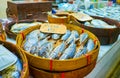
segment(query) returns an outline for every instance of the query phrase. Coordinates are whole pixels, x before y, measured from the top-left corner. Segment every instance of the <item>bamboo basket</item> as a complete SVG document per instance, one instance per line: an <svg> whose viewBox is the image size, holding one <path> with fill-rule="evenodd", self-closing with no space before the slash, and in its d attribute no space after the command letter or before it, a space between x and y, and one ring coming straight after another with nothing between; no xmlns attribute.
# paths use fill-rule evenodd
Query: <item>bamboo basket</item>
<svg viewBox="0 0 120 78"><path fill-rule="evenodd" d="M120 0L117 0L117 3L120 4Z"/></svg>
<svg viewBox="0 0 120 78"><path fill-rule="evenodd" d="M0 40L0 44L3 44L5 47L16 55L18 56L18 59L19 57L22 61L23 65L23 71L22 69L20 78L28 78L29 76L28 62L26 57L24 53L25 52L22 52L20 48L17 46L16 46L13 44L9 42L3 41Z"/></svg>
<svg viewBox="0 0 120 78"><path fill-rule="evenodd" d="M46 22L38 19L34 19L36 20L28 19L30 20L21 20L17 22L14 21L7 24L6 23L5 30L8 37L13 39L16 40L16 38L17 34L11 31L10 30L15 23L25 23L38 22Z"/></svg>
<svg viewBox="0 0 120 78"><path fill-rule="evenodd" d="M4 32L2 33L0 33L0 40L4 40L5 42L6 38L6 33Z"/></svg>
<svg viewBox="0 0 120 78"><path fill-rule="evenodd" d="M48 15L48 22L51 23L69 23L70 17L68 14L59 14L56 16L67 16L64 18L56 17L58 18L55 17L50 16L52 15Z"/></svg>
<svg viewBox="0 0 120 78"><path fill-rule="evenodd" d="M55 72L47 71L35 68L36 67L29 66L30 68L31 73L34 78L83 78L84 77L91 72L94 67L95 67L96 61L94 61L94 62L87 66L74 70L63 72Z"/></svg>
<svg viewBox="0 0 120 78"><path fill-rule="evenodd" d="M65 24L67 28L67 29L72 30L76 30L80 33L84 32L83 31L87 33L88 33L89 37L94 40L96 41L96 42L94 50L91 51L85 55L82 56L78 58L65 60L51 60L46 58L42 58L37 56L35 56L24 50L23 49L23 53L24 51L27 57L28 61L28 62L31 66L42 69L46 70L57 71L67 71L76 69L81 68L88 65L89 64L91 64L95 59L96 61L99 51L100 45L99 41L96 36L91 33L88 31L83 29L78 26L70 24ZM17 37L16 41L17 45L21 47L22 49L22 46L25 40L25 36L32 31L36 29L38 29L41 27L39 26L33 26L35 27L31 27L23 31L22 34L18 34Z"/></svg>
<svg viewBox="0 0 120 78"><path fill-rule="evenodd" d="M2 23L0 21L0 40L6 40L6 34L4 30L3 29Z"/></svg>
<svg viewBox="0 0 120 78"><path fill-rule="evenodd" d="M110 44L114 43L117 39L119 34L120 34L120 23L118 21L107 18L100 17L96 16L92 16L93 18L102 20L111 25L115 25L118 27L116 28L111 28L113 29L108 28L104 29L100 28L96 28L88 26L84 26L84 25L74 18L72 18L72 24L78 25L79 26L87 30L88 30L96 35L100 41L101 44L103 45Z"/></svg>

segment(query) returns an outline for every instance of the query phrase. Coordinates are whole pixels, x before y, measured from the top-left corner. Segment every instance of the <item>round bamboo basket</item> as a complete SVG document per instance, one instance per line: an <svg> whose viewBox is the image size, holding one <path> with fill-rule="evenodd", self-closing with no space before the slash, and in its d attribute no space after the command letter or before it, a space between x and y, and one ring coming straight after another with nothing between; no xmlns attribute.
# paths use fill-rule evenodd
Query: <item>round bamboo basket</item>
<svg viewBox="0 0 120 78"><path fill-rule="evenodd" d="M22 69L20 78L28 78L29 76L28 62L26 57L24 53L25 52L22 52L20 48L17 46L16 46L13 44L9 42L3 41L0 40L0 44L3 44L5 47L16 55L18 56L18 59L19 57L22 61L23 65L23 71Z"/></svg>
<svg viewBox="0 0 120 78"><path fill-rule="evenodd" d="M35 68L36 67L29 66L30 68L31 73L34 78L83 78L84 77L91 72L94 67L95 67L96 61L95 61L89 65L86 66L78 69L64 72L55 72L47 71Z"/></svg>
<svg viewBox="0 0 120 78"><path fill-rule="evenodd" d="M48 15L48 22L51 23L69 23L70 16L67 14L59 14L56 16L67 16L64 18L59 17L55 18L57 17L53 17L50 15Z"/></svg>
<svg viewBox="0 0 120 78"><path fill-rule="evenodd" d="M88 30L96 35L100 41L100 44L104 45L108 44L112 44L113 43L117 40L118 36L120 33L120 23L117 21L112 19L95 16L92 16L93 18L102 20L111 25L115 25L118 27L116 28L111 28L113 29L107 28L102 29L104 28L96 28L88 26L86 26L84 25L74 18L72 18L72 24L78 25L79 26L87 30Z"/></svg>
<svg viewBox="0 0 120 78"><path fill-rule="evenodd" d="M67 28L67 29L72 30L76 30L80 33L84 32L83 31L87 33L88 33L89 37L94 40L96 41L94 50L93 50L89 52L85 55L82 56L78 58L65 60L51 60L46 58L42 58L37 56L35 56L24 50L22 51L25 52L26 56L27 56L28 62L31 66L42 69L46 70L57 71L67 71L77 69L85 66L92 63L95 59L96 61L99 51L100 45L99 41L96 36L91 33L88 31L83 29L78 26L70 24L65 24ZM17 37L16 41L17 45L21 47L22 49L22 44L23 46L25 40L25 36L32 31L36 29L38 29L41 27L39 26L33 26L35 27L31 27L23 31L22 34L18 34Z"/></svg>
<svg viewBox="0 0 120 78"><path fill-rule="evenodd" d="M46 22L38 19L32 20L34 19L30 19L28 20L20 20L17 22L14 21L7 24L6 23L5 30L8 37L13 39L16 40L16 38L17 34L11 31L10 30L15 23L25 23L38 22Z"/></svg>

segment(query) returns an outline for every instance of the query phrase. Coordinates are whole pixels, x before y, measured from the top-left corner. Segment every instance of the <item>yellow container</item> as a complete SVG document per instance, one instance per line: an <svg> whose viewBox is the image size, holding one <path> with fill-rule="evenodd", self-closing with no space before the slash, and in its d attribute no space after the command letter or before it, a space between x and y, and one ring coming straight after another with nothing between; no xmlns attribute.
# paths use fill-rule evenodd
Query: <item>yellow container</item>
<svg viewBox="0 0 120 78"><path fill-rule="evenodd" d="M0 40L6 40L6 35L4 30L3 29L2 23L0 21Z"/></svg>
<svg viewBox="0 0 120 78"><path fill-rule="evenodd" d="M117 3L120 4L120 0L117 0Z"/></svg>
<svg viewBox="0 0 120 78"><path fill-rule="evenodd" d="M0 34L0 40L6 40L6 36L5 32L1 33Z"/></svg>
<svg viewBox="0 0 120 78"><path fill-rule="evenodd" d="M84 77L91 72L94 67L95 67L96 61L93 62L93 63L82 68L81 68L74 70L64 72L60 71L62 72L57 72L47 71L35 68L36 67L28 66L30 67L30 71L33 77L36 78L83 78Z"/></svg>
<svg viewBox="0 0 120 78"><path fill-rule="evenodd" d="M84 32L85 32L88 33L89 37L94 40L97 41L95 45L95 46L94 50L93 50L89 52L85 55L82 56L78 58L65 60L51 60L47 58L37 57L39 56L33 56L35 55L28 53L30 52L26 52L24 49L23 52L25 52L26 55L29 63L30 65L37 68L46 70L59 71L67 71L74 70L80 68L81 68L88 65L88 63L90 64L97 59L99 51L100 45L100 43L96 36L91 33L88 31L81 28L78 26L70 24L65 24L67 28L67 29L72 30L76 30L80 33L82 33L83 31L84 30ZM41 27L39 26L33 26L35 27L31 27L23 31L22 34L18 34L16 40L17 45L21 47L21 49L23 45L25 40L25 36L31 32L32 31L36 29L38 29ZM23 36L24 34L24 38Z"/></svg>
<svg viewBox="0 0 120 78"><path fill-rule="evenodd" d="M3 41L0 40L0 44L3 44L6 48L12 52L20 59L21 59L21 60L23 64L23 69L22 69L20 78L29 78L29 74L28 63L27 59L24 53L25 52L22 52L20 48L17 46L9 42Z"/></svg>
<svg viewBox="0 0 120 78"><path fill-rule="evenodd" d="M48 15L48 22L51 23L68 23L70 18L69 15L65 14L67 15L63 14L58 14L60 15L56 15L60 17L53 17L50 15ZM63 17L60 16L67 16L62 18Z"/></svg>

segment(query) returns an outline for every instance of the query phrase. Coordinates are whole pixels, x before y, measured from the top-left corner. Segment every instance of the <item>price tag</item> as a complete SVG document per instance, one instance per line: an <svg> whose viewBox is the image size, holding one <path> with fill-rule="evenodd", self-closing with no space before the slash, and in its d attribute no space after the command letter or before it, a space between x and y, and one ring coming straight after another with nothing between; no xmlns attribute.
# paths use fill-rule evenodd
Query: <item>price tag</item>
<svg viewBox="0 0 120 78"><path fill-rule="evenodd" d="M65 34L67 29L66 30L66 26L62 24L56 24L44 23L45 24L41 24L40 30L41 32L50 33L63 34Z"/></svg>
<svg viewBox="0 0 120 78"><path fill-rule="evenodd" d="M75 18L80 21L88 21L93 19L93 18L86 14L78 12L79 13L72 13L71 15Z"/></svg>

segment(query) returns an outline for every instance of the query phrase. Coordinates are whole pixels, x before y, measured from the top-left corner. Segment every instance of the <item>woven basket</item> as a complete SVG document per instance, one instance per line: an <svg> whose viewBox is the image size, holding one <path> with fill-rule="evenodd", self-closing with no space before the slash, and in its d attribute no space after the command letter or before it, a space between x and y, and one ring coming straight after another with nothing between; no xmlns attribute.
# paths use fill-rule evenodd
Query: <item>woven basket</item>
<svg viewBox="0 0 120 78"><path fill-rule="evenodd" d="M70 24L65 24L67 28L67 29L72 30L76 30L80 33L84 32L88 33L90 38L96 41L97 41L95 45L95 46L94 50L93 50L85 55L82 56L78 58L65 60L51 60L46 58L42 58L37 56L35 56L31 54L30 53L23 50L25 52L28 59L29 64L34 67L46 70L59 71L65 71L77 69L85 66L92 63L93 61L97 59L98 54L100 46L99 39L98 41L97 37L88 31L83 29L78 26ZM38 29L41 27L39 26L33 26L35 27L31 27L23 31L22 34L18 34L16 41L17 45L21 47L21 49L24 42L25 38L25 37L27 34L36 29Z"/></svg>
<svg viewBox="0 0 120 78"><path fill-rule="evenodd" d="M53 17L50 15L48 15L48 22L51 23L68 23L70 19L70 16L66 14L60 14L57 16L66 16L66 18L58 18L60 17L57 18Z"/></svg>
<svg viewBox="0 0 120 78"><path fill-rule="evenodd" d="M9 38L16 39L17 34L12 32L12 31L9 30L13 27L12 26L17 22L14 21L9 23L5 26L6 35L7 34ZM28 19L30 20L21 20L16 23L30 23L35 21L38 22L45 22L43 21L38 19L34 20L30 19L32 20Z"/></svg>
<svg viewBox="0 0 120 78"><path fill-rule="evenodd" d="M96 28L88 26L85 26L79 22L79 21L74 18L73 20L72 18L72 24L78 25L79 26L87 30L88 30L96 35L100 41L101 44L103 45L110 44L114 43L117 39L119 34L120 34L120 23L118 21L107 18L100 17L96 16L91 16L96 19L100 19L106 22L111 25L115 25L118 27L116 28L111 28L113 29L108 28L104 29L100 28Z"/></svg>
<svg viewBox="0 0 120 78"><path fill-rule="evenodd" d="M13 44L9 42L4 41L0 41L0 44L2 44L9 50L18 56L18 59L19 57L22 61L23 65L23 71L22 69L20 78L28 78L29 76L28 62L26 57L24 53L25 52L22 52L20 48L17 46L16 46Z"/></svg>
<svg viewBox="0 0 120 78"><path fill-rule="evenodd" d="M5 42L6 38L6 33L4 32L2 33L0 33L0 40L4 40Z"/></svg>
<svg viewBox="0 0 120 78"><path fill-rule="evenodd" d="M95 67L96 61L93 62L93 63L84 67L74 70L63 72L55 72L47 71L35 68L36 67L29 66L30 68L31 73L34 78L83 78L84 77L91 72L94 67Z"/></svg>

